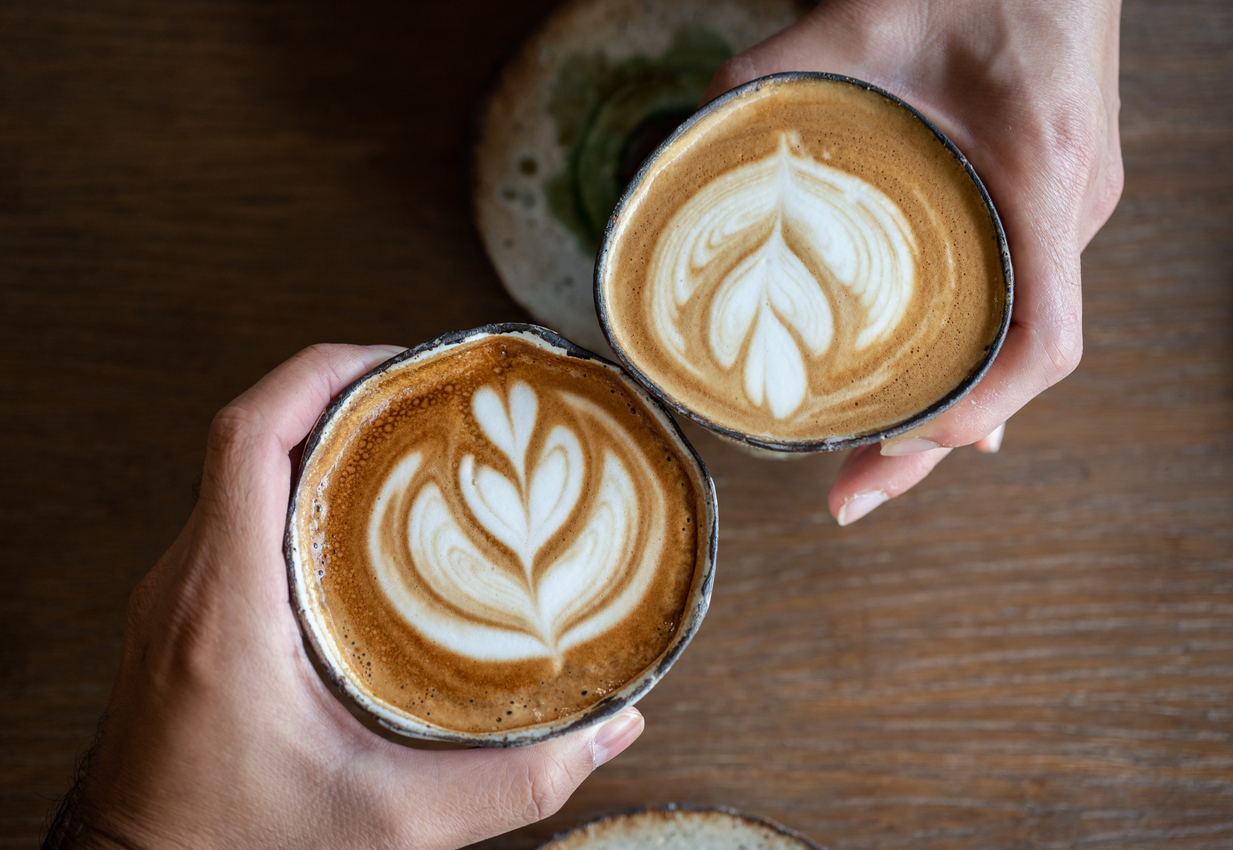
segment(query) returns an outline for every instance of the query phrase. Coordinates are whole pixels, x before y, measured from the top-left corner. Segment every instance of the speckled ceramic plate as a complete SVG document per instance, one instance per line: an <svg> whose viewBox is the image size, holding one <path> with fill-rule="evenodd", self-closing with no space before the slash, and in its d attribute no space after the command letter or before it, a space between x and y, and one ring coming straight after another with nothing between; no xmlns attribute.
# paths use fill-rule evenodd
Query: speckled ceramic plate
<svg viewBox="0 0 1233 850"><path fill-rule="evenodd" d="M793 23L810 4L792 0L675 0L671 3L648 3L643 0L574 0L560 7L522 47L503 70L482 109L474 157L473 201L478 226L488 253L511 296L542 323L587 348L603 353L610 351L596 321L592 287L595 256L605 225L625 186L648 154L694 111L721 62Z"/></svg>

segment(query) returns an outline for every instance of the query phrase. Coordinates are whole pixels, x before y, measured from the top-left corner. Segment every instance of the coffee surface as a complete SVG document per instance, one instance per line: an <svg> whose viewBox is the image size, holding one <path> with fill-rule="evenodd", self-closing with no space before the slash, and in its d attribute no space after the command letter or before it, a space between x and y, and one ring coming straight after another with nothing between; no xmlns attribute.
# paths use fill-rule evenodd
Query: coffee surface
<svg viewBox="0 0 1233 850"><path fill-rule="evenodd" d="M981 194L957 157L912 112L887 97L841 80L799 79L767 81L702 116L651 164L619 213L600 274L599 294L613 348L673 402L721 428L772 441L820 441L872 434L914 416L946 396L980 367L1002 324L1007 296L997 231Z"/></svg>
<svg viewBox="0 0 1233 850"><path fill-rule="evenodd" d="M314 500L300 521L300 540L310 541L332 634L359 686L389 705L436 727L463 732L503 731L548 722L583 711L640 674L665 652L680 626L707 546L704 494L693 464L643 402L604 365L555 353L521 337L491 336L459 345L425 361L388 370L353 393L310 460L300 492Z"/></svg>

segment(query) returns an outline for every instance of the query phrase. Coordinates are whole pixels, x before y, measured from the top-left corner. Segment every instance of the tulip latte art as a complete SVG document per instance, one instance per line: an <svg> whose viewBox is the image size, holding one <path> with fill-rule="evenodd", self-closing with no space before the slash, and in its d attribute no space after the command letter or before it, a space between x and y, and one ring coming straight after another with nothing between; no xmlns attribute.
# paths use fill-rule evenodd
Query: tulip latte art
<svg viewBox="0 0 1233 850"><path fill-rule="evenodd" d="M314 501L300 539L312 541L324 608L328 608L334 637L358 685L395 709L445 729L467 732L515 729L566 718L600 702L656 662L676 637L707 552L707 484L658 418L606 365L562 356L521 337L489 336L377 377L356 394L334 428L333 446L316 454L306 471Z"/></svg>
<svg viewBox="0 0 1233 850"><path fill-rule="evenodd" d="M577 430L564 423L546 427L538 415L539 393L521 380L510 385L506 400L492 384L481 387L472 394L472 412L479 436L499 452L498 466L490 466L464 453L450 484L466 510L458 512L425 464L424 451L411 451L386 477L369 522L368 549L378 581L397 611L428 638L464 657L485 661L518 661L543 658L560 661L570 649L613 630L641 602L655 576L660 552L647 542L664 538L666 502L632 437L612 415L584 397L556 390L557 401L579 420ZM571 540L562 552L548 547L564 534ZM584 486L594 493L589 505L579 510ZM585 452L581 440L590 437L593 446ZM533 437L540 451L529 451Z"/></svg>
<svg viewBox="0 0 1233 850"><path fill-rule="evenodd" d="M822 78L770 79L703 113L653 160L619 208L597 276L597 297L613 349L666 398L702 422L773 444L854 439L902 423L944 398L982 365L1000 332L1007 303L1003 258L992 213L961 163L923 122L896 101L852 83Z"/></svg>
<svg viewBox="0 0 1233 850"><path fill-rule="evenodd" d="M835 342L835 317L824 285L788 243L786 234L811 248L832 279L853 295L861 307L853 348L859 352L893 333L913 295L917 251L912 229L897 204L871 184L808 156L795 135L781 134L778 148L770 156L738 167L707 184L672 216L653 256L648 276L650 323L681 367L704 379L707 367L691 361L688 321L701 318L710 359L726 371L738 369L746 403L753 408L765 407L776 420L788 419L802 407L809 392L806 359L823 357ZM744 242L750 249L736 260L731 247ZM705 301L694 308L705 316L689 316L693 300Z"/></svg>

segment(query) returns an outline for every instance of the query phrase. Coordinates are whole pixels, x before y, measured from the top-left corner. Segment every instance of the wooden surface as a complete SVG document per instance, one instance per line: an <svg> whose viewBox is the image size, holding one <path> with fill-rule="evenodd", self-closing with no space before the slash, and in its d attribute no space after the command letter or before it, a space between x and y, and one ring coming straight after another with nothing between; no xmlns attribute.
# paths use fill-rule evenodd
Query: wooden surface
<svg viewBox="0 0 1233 850"><path fill-rule="evenodd" d="M601 813L666 801L730 805L783 822L834 848L1217 848L1233 843L1233 9L1227 0L1128 0L1124 11L1122 88L1126 191L1116 214L1084 256L1086 356L1078 372L1014 418L999 456L957 452L922 487L843 530L824 511L837 456L779 464L751 460L691 430L718 483L723 531L713 607L696 641L643 705L648 730L631 750L591 778L557 817L486 845L527 849L554 832ZM547 4L496 3L113 2L22 2L0 6L0 618L0 846L31 846L94 729L117 667L126 597L186 519L211 414L276 364L314 340L416 343L448 330L525 317L502 291L469 220L464 168L468 116L485 79Z"/></svg>

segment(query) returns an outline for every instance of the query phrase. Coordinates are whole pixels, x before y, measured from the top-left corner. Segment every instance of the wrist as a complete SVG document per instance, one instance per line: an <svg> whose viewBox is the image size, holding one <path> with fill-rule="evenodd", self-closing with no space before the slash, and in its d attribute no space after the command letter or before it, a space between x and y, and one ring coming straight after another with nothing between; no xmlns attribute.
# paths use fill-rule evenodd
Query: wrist
<svg viewBox="0 0 1233 850"><path fill-rule="evenodd" d="M44 843L43 850L148 850L148 845L141 845L124 840L93 828L87 824L72 822L70 828L57 844Z"/></svg>
<svg viewBox="0 0 1233 850"><path fill-rule="evenodd" d="M183 847L189 845L187 830L175 834L176 841L167 841L143 827L141 817L130 817L122 802L131 802L130 781L126 775L116 775L108 770L110 762L105 751L109 742L101 733L94 745L80 762L77 782L63 798L42 845L42 850L151 850L168 846Z"/></svg>
<svg viewBox="0 0 1233 850"><path fill-rule="evenodd" d="M150 850L152 845L135 841L113 830L103 817L97 820L87 817L87 809L79 805L79 798L73 799L74 793L70 792L54 820L42 845L42 850Z"/></svg>

